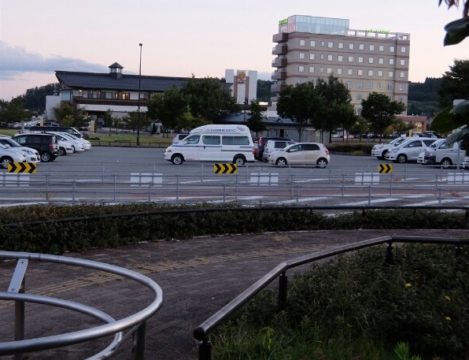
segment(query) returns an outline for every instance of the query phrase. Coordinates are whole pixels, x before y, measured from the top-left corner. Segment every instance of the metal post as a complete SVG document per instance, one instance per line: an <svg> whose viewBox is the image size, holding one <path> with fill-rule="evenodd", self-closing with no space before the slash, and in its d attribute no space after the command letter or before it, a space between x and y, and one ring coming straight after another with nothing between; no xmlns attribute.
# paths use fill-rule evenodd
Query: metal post
<svg viewBox="0 0 469 360"><path fill-rule="evenodd" d="M371 206L371 185L369 185L368 188L368 206Z"/></svg>
<svg viewBox="0 0 469 360"><path fill-rule="evenodd" d="M146 325L146 321L142 322L140 326L139 326L134 334L132 351L134 355L132 360L144 360L145 341Z"/></svg>
<svg viewBox="0 0 469 360"><path fill-rule="evenodd" d="M287 298L288 278L285 272L282 272L279 277L279 283L278 304L278 310L284 310L286 307Z"/></svg>
<svg viewBox="0 0 469 360"><path fill-rule="evenodd" d="M344 198L344 194L345 180L345 174L342 173L342 184L341 191L342 199Z"/></svg>
<svg viewBox="0 0 469 360"><path fill-rule="evenodd" d="M74 178L73 183L73 187L72 198L72 202L75 203L76 197L75 199L76 187L76 181Z"/></svg>
<svg viewBox="0 0 469 360"><path fill-rule="evenodd" d="M49 201L49 174L44 175L46 176L46 195L45 193L46 197L46 201Z"/></svg>
<svg viewBox="0 0 469 360"><path fill-rule="evenodd" d="M393 249L392 242L388 242L387 250L386 251L385 264L388 265L392 264L393 262Z"/></svg>
<svg viewBox="0 0 469 360"><path fill-rule="evenodd" d="M137 146L141 145L140 144L140 131L141 113L140 105L141 101L140 99L141 95L141 73L142 53L142 43L139 43L140 51L139 69L138 86L138 107L137 132Z"/></svg>
<svg viewBox="0 0 469 360"><path fill-rule="evenodd" d="M212 351L211 343L207 340L209 339L204 339L203 341L199 342L198 351L198 355L199 355L198 359L201 360L211 360L211 349Z"/></svg>
<svg viewBox="0 0 469 360"><path fill-rule="evenodd" d="M179 175L176 175L176 200L178 203L179 199Z"/></svg>
<svg viewBox="0 0 469 360"><path fill-rule="evenodd" d="M225 205L226 199L226 184L223 184L223 202Z"/></svg>
<svg viewBox="0 0 469 360"><path fill-rule="evenodd" d="M238 174L236 174L236 196L235 194L236 198L236 202L238 202L239 185L238 176Z"/></svg>
<svg viewBox="0 0 469 360"><path fill-rule="evenodd" d="M117 185L116 183L117 179L116 181L117 175L115 174L112 176L114 177L113 192L113 201L116 201L116 197Z"/></svg>

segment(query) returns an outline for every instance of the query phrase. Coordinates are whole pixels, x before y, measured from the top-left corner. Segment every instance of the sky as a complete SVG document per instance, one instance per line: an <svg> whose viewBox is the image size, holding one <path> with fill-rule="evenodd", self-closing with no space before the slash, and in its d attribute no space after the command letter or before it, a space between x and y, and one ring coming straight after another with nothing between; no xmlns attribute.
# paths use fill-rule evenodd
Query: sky
<svg viewBox="0 0 469 360"><path fill-rule="evenodd" d="M307 15L350 19L350 28L359 30L374 29L411 34L409 80L422 83L426 77L441 77L456 60L469 60L469 38L458 45L443 47L446 24L461 17L462 8L438 6L438 0L281 0L82 0L78 1L58 0L0 0L0 99L8 100L25 93L26 89L57 82L55 70L76 71L107 72L110 64L117 62L124 66L123 73L138 74L140 55L139 43L142 43L142 75L194 77L224 77L226 69L257 70L261 79L268 80L272 71L272 35L278 32L278 21L292 15Z"/></svg>

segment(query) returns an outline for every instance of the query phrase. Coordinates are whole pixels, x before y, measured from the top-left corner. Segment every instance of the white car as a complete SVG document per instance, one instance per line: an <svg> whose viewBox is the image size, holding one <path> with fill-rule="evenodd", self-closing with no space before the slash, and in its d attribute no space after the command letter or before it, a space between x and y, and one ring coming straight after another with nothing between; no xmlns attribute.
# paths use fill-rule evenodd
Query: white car
<svg viewBox="0 0 469 360"><path fill-rule="evenodd" d="M436 163L436 151L439 149L446 149L446 139L438 139L425 149L421 151L417 158L417 163L424 165L432 165Z"/></svg>
<svg viewBox="0 0 469 360"><path fill-rule="evenodd" d="M87 143L89 144L89 148L91 148L91 144L86 140L81 138L79 138L66 132L49 132L54 134L60 139L65 140L71 143L72 144L73 152L81 152L85 151L87 145L85 144Z"/></svg>
<svg viewBox="0 0 469 360"><path fill-rule="evenodd" d="M269 161L269 158L271 154L275 151L283 149L289 145L293 144L296 142L294 141L289 139L279 140L278 140L268 139L264 147L264 151L262 153L262 161L267 162Z"/></svg>
<svg viewBox="0 0 469 360"><path fill-rule="evenodd" d="M381 160L385 158L390 149L394 147L399 145L407 139L407 137L402 136L394 139L391 142L383 144L375 144L372 148L371 152L371 156Z"/></svg>
<svg viewBox="0 0 469 360"><path fill-rule="evenodd" d="M387 154L384 159L400 163L405 163L409 161L417 161L417 158L421 152L427 149L436 139L434 138L410 138L406 140L396 147L391 148Z"/></svg>
<svg viewBox="0 0 469 360"><path fill-rule="evenodd" d="M446 169L452 167L456 167L458 163L462 166L465 158L466 153L464 149L460 147L459 143L455 142L452 146L445 146L437 149L435 153L435 163L441 165L441 167Z"/></svg>
<svg viewBox="0 0 469 360"><path fill-rule="evenodd" d="M7 145L0 144L0 163L4 169L8 168L8 164L10 164L14 162L26 162L27 158L24 152L20 150L15 150L15 148L12 148Z"/></svg>
<svg viewBox="0 0 469 360"><path fill-rule="evenodd" d="M35 149L28 147L22 146L10 137L8 136L0 135L0 144L6 145L14 149L20 150L26 155L27 161L28 162L32 163L36 163L40 162L40 156L39 152Z"/></svg>
<svg viewBox="0 0 469 360"><path fill-rule="evenodd" d="M324 144L320 143L309 143L303 142L301 143L296 143L288 146L284 149L275 151L270 155L269 160L270 163L278 166L297 165L314 165L321 168L326 168L330 160L330 155L328 150Z"/></svg>

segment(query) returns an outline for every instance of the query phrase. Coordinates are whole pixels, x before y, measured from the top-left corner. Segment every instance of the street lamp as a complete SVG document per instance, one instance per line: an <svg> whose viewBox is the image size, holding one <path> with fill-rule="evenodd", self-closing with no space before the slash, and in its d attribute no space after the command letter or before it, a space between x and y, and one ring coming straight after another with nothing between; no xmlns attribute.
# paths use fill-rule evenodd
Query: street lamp
<svg viewBox="0 0 469 360"><path fill-rule="evenodd" d="M139 69L138 86L138 103L137 101L138 109L137 128L137 146L141 145L140 144L140 140L139 138L140 132L140 122L141 118L140 107L141 99L140 101L141 93L140 95L141 89L141 72L142 52L142 43L139 43L140 51Z"/></svg>

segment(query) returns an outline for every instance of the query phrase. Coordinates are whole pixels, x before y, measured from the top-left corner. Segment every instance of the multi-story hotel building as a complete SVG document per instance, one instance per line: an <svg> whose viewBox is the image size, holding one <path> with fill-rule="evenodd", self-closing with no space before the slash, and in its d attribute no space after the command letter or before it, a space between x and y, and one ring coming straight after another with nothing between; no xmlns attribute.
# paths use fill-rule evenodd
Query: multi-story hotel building
<svg viewBox="0 0 469 360"><path fill-rule="evenodd" d="M349 89L355 109L359 113L362 99L366 99L371 91L385 94L393 100L402 101L407 107L410 42L410 35L406 33L399 33L381 30L355 30L349 29L349 20L332 18L294 15L279 21L279 32L273 36L273 42L278 44L273 48L273 53L276 57L271 64L276 68L272 79L277 81L272 88L273 93L277 94L286 85L291 85L311 81L315 81L320 78L325 79L331 75L338 78Z"/></svg>

